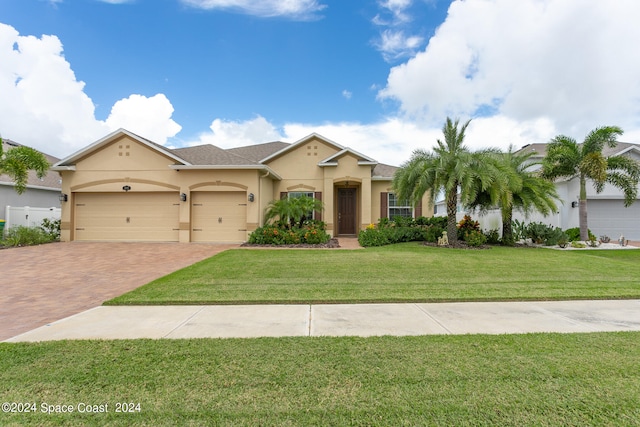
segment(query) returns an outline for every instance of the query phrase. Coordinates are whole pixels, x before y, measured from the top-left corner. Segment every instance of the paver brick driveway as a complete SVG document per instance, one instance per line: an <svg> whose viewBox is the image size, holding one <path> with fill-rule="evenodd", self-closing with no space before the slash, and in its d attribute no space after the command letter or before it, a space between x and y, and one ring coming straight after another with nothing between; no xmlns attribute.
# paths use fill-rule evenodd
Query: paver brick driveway
<svg viewBox="0 0 640 427"><path fill-rule="evenodd" d="M100 305L107 300L143 285L155 279L235 246L216 244L142 243L70 242L0 250L0 341L60 319Z"/></svg>

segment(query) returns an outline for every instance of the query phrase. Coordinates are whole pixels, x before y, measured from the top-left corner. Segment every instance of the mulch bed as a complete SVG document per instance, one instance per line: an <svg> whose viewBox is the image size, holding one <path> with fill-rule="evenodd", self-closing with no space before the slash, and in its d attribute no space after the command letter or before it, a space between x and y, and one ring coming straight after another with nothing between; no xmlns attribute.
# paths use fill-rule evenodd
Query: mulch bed
<svg viewBox="0 0 640 427"><path fill-rule="evenodd" d="M331 238L327 243L321 244L301 244L279 245L272 245L254 244L244 243L240 246L243 247L269 248L340 248L340 246L337 238Z"/></svg>
<svg viewBox="0 0 640 427"><path fill-rule="evenodd" d="M443 248L460 249L478 250L485 249L489 249L493 248L489 245L473 246L468 245L466 241L458 241L447 245L442 246L435 243L427 242L423 242L423 245L426 246Z"/></svg>

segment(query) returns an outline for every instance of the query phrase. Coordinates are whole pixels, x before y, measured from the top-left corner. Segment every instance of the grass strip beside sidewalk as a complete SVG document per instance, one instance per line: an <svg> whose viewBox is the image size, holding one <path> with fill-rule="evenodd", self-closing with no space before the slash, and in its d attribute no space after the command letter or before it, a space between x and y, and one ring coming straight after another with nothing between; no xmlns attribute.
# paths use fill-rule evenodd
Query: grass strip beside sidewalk
<svg viewBox="0 0 640 427"><path fill-rule="evenodd" d="M226 425L232 426L313 425L640 425L640 332L623 333L436 336L411 337L321 338L82 341L0 344L0 401L5 402L36 402L37 413L0 413L1 425ZM109 413L77 413L78 404L109 405ZM39 410L43 405L72 405L76 412L45 414ZM140 411L115 413L117 401L139 404Z"/></svg>

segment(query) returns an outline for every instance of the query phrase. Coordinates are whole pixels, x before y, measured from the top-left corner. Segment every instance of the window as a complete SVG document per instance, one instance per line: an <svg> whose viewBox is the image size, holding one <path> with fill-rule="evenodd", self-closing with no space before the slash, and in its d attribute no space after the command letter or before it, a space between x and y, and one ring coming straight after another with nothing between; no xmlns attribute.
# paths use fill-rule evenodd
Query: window
<svg viewBox="0 0 640 427"><path fill-rule="evenodd" d="M413 209L407 200L401 200L397 199L394 193L388 193L388 218L392 219L397 216L413 218Z"/></svg>
<svg viewBox="0 0 640 427"><path fill-rule="evenodd" d="M301 191L298 191L294 192L288 192L288 193L287 197L290 199L295 198L305 197L304 196L314 199L314 192ZM311 211L304 216L308 219L315 219L315 211Z"/></svg>

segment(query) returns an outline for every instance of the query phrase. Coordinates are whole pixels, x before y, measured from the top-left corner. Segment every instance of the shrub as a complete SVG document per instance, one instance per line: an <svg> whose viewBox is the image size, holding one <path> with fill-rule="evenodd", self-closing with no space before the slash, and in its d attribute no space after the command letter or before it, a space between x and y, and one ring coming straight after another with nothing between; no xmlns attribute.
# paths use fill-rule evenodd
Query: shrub
<svg viewBox="0 0 640 427"><path fill-rule="evenodd" d="M46 234L50 236L52 241L57 241L60 239L60 235L61 219L54 219L44 218L41 224L41 227Z"/></svg>
<svg viewBox="0 0 640 427"><path fill-rule="evenodd" d="M527 228L526 224L522 221L517 220L513 220L512 223L512 228L513 242L510 242L512 246L515 242L526 238L526 232ZM502 240L503 244L506 244L504 239Z"/></svg>
<svg viewBox="0 0 640 427"><path fill-rule="evenodd" d="M378 228L376 229L367 228L367 229L361 231L358 235L358 240L359 244L363 247L367 247L382 246L390 244L388 237L386 236L385 229Z"/></svg>
<svg viewBox="0 0 640 427"><path fill-rule="evenodd" d="M43 228L39 227L15 226L6 231L5 237L2 243L5 246L25 246L49 243L55 240L51 235L46 232Z"/></svg>
<svg viewBox="0 0 640 427"><path fill-rule="evenodd" d="M567 235L558 227L554 227L556 228L551 229L545 238L543 245L548 246L560 245L560 243L564 243L565 245L568 240Z"/></svg>
<svg viewBox="0 0 640 427"><path fill-rule="evenodd" d="M434 224L433 224L426 226L426 227L424 231L424 240L431 243L437 243L438 239L442 236L444 229L444 228Z"/></svg>
<svg viewBox="0 0 640 427"><path fill-rule="evenodd" d="M324 223L319 221L305 221L303 227L287 228L286 225L275 224L277 225L266 225L255 230L249 237L248 243L252 244L275 245L313 244L322 244L328 242L330 237L326 232L324 228Z"/></svg>
<svg viewBox="0 0 640 427"><path fill-rule="evenodd" d="M414 219L410 217L398 216L393 216L392 221L396 227L411 227L416 224L415 223Z"/></svg>
<svg viewBox="0 0 640 427"><path fill-rule="evenodd" d="M580 231L579 227L576 227L565 230L565 233L568 237L569 241L579 241L580 239ZM588 233L589 239L593 238L595 241L595 236L588 228Z"/></svg>
<svg viewBox="0 0 640 427"><path fill-rule="evenodd" d="M464 238L468 245L475 247L483 245L487 240L486 236L481 232L477 230L472 230L465 233Z"/></svg>
<svg viewBox="0 0 640 427"><path fill-rule="evenodd" d="M480 227L479 222L472 219L470 215L465 215L463 219L458 223L458 240L463 240L466 234L472 231L476 231L480 232Z"/></svg>
<svg viewBox="0 0 640 427"><path fill-rule="evenodd" d="M500 237L498 229L490 229L492 230L485 231L486 242L489 244L495 244L493 245L500 243Z"/></svg>

